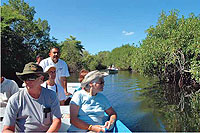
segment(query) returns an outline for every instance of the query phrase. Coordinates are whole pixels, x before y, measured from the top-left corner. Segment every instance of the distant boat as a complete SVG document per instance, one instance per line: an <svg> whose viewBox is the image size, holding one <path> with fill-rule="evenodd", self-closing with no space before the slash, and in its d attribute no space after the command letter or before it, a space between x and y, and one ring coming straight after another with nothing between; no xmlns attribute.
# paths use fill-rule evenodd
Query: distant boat
<svg viewBox="0 0 200 133"><path fill-rule="evenodd" d="M118 69L116 68L112 68L114 67L110 68L107 68L108 73L110 74L114 74L118 73Z"/></svg>

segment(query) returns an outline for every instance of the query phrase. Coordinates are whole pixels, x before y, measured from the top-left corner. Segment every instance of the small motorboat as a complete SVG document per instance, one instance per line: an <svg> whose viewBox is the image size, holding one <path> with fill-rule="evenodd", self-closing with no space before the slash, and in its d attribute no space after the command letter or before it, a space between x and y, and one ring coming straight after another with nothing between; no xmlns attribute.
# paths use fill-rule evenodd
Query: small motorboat
<svg viewBox="0 0 200 133"><path fill-rule="evenodd" d="M118 73L118 69L116 68L108 68L107 70L109 74L114 74Z"/></svg>
<svg viewBox="0 0 200 133"><path fill-rule="evenodd" d="M111 67L110 65L107 69L107 72L110 74L114 74L118 73L118 69L114 67L114 65L112 65Z"/></svg>

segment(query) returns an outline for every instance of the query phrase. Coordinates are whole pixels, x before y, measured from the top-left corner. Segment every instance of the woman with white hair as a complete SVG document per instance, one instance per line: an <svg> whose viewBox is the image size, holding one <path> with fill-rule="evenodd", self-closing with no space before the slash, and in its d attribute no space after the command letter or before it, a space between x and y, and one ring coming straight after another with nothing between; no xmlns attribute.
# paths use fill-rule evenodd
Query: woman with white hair
<svg viewBox="0 0 200 133"><path fill-rule="evenodd" d="M108 75L108 74L104 72L100 72L96 70L91 72L90 72L86 75L85 76L81 83L82 90L78 91L74 94L70 103L70 121L71 125L68 131L86 132L90 131L97 132L104 132L113 128L115 122L117 118L117 114L111 106L107 98L101 93L98 93L103 91L104 85L104 77ZM108 116L109 116L109 120L105 122L105 111Z"/></svg>

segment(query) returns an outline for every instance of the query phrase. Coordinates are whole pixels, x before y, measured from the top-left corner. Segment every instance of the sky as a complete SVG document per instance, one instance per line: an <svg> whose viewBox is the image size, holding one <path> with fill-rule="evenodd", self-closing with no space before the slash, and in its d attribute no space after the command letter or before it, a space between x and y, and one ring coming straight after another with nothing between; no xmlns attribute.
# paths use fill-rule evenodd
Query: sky
<svg viewBox="0 0 200 133"><path fill-rule="evenodd" d="M145 31L151 26L156 26L159 17L161 12L163 11L169 14L169 11L173 9L178 9L180 18L183 14L187 18L191 12L196 16L200 14L200 0L23 0L28 3L30 6L34 6L36 12L35 19L41 18L43 20L47 20L51 28L50 32L50 36L56 37L58 43L64 41L72 35L78 40L79 40L86 50L91 54L96 54L101 51L112 51L114 48L119 47L125 44L133 44L138 47L140 43L146 36Z"/></svg>

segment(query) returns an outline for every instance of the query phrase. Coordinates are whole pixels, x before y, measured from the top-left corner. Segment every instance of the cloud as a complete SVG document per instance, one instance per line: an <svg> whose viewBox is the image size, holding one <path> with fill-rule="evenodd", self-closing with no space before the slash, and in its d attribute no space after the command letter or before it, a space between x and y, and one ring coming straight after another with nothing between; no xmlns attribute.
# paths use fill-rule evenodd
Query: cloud
<svg viewBox="0 0 200 133"><path fill-rule="evenodd" d="M128 32L124 30L123 29L122 34L123 34L127 36L133 35L135 33L133 32Z"/></svg>

